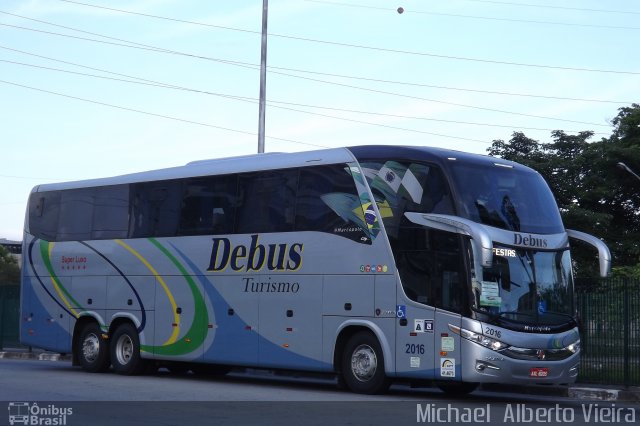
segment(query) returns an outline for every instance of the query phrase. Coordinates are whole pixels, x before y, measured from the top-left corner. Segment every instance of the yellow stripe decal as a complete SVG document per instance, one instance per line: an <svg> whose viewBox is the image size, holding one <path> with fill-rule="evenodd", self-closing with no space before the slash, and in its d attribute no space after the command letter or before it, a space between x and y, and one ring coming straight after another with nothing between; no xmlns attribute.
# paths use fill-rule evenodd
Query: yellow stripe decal
<svg viewBox="0 0 640 426"><path fill-rule="evenodd" d="M169 339L161 345L163 346L174 343L177 339L180 331L180 317L177 312L177 305L173 296L164 280L148 261L141 255L131 247L122 241L117 239L116 242L140 260L155 277L161 285L166 293L170 303L174 317L174 322L178 326L173 328L173 332Z"/></svg>
<svg viewBox="0 0 640 426"><path fill-rule="evenodd" d="M58 281L57 277L51 271L50 278L54 288L62 301L77 319L79 317L79 313L75 310L65 296L62 290ZM52 253L53 249L55 243L49 242L47 248L49 259L53 258L52 257Z"/></svg>

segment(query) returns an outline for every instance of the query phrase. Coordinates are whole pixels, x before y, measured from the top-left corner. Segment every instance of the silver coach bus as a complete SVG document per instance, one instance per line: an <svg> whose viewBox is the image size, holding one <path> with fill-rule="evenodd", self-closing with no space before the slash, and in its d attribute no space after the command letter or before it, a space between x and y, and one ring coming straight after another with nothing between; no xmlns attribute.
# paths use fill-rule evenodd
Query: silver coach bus
<svg viewBox="0 0 640 426"><path fill-rule="evenodd" d="M447 392L471 392L479 383L566 384L577 379L580 347L568 238L585 241L598 249L601 275L609 273L610 252L598 238L564 228L554 198L540 174L519 164L485 156L423 147L362 146L291 154L266 154L190 163L185 166L102 179L36 186L30 197L26 217L23 254L21 343L73 355L73 363L93 373L112 369L119 374L137 374L157 366L196 373L223 374L234 367L298 370L335 374L354 393L384 392L392 380L435 383Z"/></svg>

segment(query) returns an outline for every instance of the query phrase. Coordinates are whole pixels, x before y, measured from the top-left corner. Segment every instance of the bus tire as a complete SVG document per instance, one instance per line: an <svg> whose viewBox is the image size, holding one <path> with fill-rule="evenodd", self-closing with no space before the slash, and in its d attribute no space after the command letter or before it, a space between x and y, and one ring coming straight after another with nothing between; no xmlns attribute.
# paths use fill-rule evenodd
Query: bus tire
<svg viewBox="0 0 640 426"><path fill-rule="evenodd" d="M83 327L78 337L78 341L76 347L76 356L79 363L84 370L88 372L97 373L104 372L108 370L110 366L109 353L109 345L102 332L98 324L94 322L90 322Z"/></svg>
<svg viewBox="0 0 640 426"><path fill-rule="evenodd" d="M344 383L348 389L356 393L369 394L376 394L381 393L387 390L390 384L390 380L386 376L384 366L384 359L379 341L371 332L365 331L360 331L353 335L346 344L341 364Z"/></svg>
<svg viewBox="0 0 640 426"><path fill-rule="evenodd" d="M438 382L437 385L441 390L447 394L454 396L461 396L469 394L475 390L476 390L480 383L464 382Z"/></svg>
<svg viewBox="0 0 640 426"><path fill-rule="evenodd" d="M126 375L135 375L140 374L145 371L146 365L146 361L140 357L140 346L138 332L132 324L128 323L123 323L116 329L111 338L111 359L114 371L119 374Z"/></svg>

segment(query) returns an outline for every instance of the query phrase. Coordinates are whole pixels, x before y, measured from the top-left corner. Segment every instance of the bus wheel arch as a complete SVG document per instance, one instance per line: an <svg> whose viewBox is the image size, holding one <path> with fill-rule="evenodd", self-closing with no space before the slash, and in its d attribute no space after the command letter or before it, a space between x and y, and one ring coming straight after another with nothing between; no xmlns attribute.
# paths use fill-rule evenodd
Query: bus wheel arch
<svg viewBox="0 0 640 426"><path fill-rule="evenodd" d="M111 365L110 358L109 341L96 319L90 316L83 316L78 319L74 328L72 353L73 365L78 365L88 372L98 373L107 371Z"/></svg>
<svg viewBox="0 0 640 426"><path fill-rule="evenodd" d="M382 393L387 390L390 384L390 380L385 371L385 358L380 340L374 331L364 326L349 326L341 331L336 342L336 347L334 353L334 363L339 379L339 385L357 393L372 394Z"/></svg>

